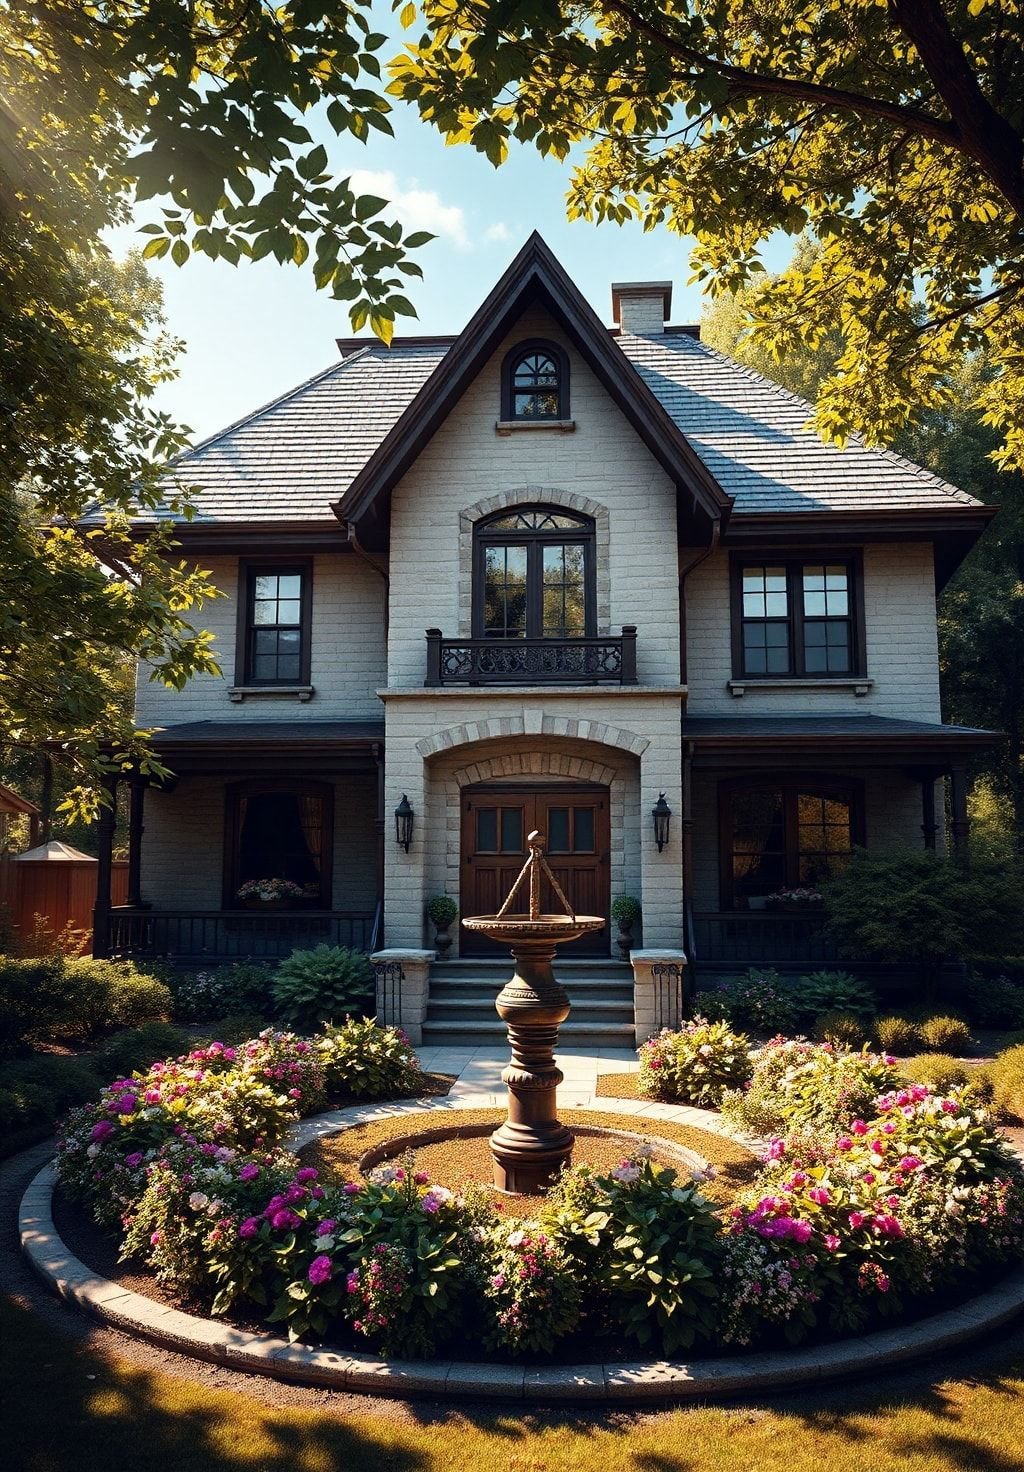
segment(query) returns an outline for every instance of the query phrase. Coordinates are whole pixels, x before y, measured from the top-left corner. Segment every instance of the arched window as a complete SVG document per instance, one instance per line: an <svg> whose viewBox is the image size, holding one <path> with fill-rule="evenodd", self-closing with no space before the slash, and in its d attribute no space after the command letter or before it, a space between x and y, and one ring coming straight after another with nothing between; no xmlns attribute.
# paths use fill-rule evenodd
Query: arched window
<svg viewBox="0 0 1024 1472"><path fill-rule="evenodd" d="M721 824L720 850L722 903L724 909L764 909L769 896L796 888L814 889L843 870L855 845L864 844L862 785L855 780L814 774L740 778L720 784Z"/></svg>
<svg viewBox="0 0 1024 1472"><path fill-rule="evenodd" d="M503 366L501 416L503 420L529 422L560 421L569 419L568 364L564 353L554 344L538 340L519 344L506 356Z"/></svg>
<svg viewBox="0 0 1024 1472"><path fill-rule="evenodd" d="M493 639L543 638L560 640L596 634L594 563L594 523L590 517L551 506L523 506L500 512L477 524L474 533L474 637Z"/></svg>

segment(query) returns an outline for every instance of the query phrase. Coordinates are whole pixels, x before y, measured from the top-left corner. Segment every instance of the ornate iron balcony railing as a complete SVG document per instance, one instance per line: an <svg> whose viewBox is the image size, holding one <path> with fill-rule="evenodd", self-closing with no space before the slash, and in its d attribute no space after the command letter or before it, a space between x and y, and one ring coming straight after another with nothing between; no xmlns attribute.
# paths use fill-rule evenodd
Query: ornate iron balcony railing
<svg viewBox="0 0 1024 1472"><path fill-rule="evenodd" d="M636 684L636 626L624 624L620 635L558 639L531 638L515 639L446 639L440 629L427 629L427 665L425 686L432 687L454 684L546 684L587 685L599 683Z"/></svg>

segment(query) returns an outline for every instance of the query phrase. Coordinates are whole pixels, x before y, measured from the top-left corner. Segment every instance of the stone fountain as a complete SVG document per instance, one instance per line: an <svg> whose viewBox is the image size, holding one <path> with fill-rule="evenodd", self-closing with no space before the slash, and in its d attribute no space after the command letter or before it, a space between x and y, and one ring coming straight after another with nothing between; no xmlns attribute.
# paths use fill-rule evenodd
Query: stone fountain
<svg viewBox="0 0 1024 1472"><path fill-rule="evenodd" d="M495 915L467 917L462 926L509 945L515 962L515 973L496 999L496 1011L507 1025L512 1057L502 1076L508 1090L507 1120L491 1135L495 1187L504 1192L535 1194L550 1186L571 1156L574 1136L556 1117L556 1091L564 1076L553 1059L560 1025L570 1013L570 998L553 974L552 963L557 947L605 925L604 917L575 914L544 858L544 839L536 830L528 835L529 856L503 905ZM541 913L541 879L546 877L564 912ZM529 916L508 914L517 895L526 882L529 886Z"/></svg>

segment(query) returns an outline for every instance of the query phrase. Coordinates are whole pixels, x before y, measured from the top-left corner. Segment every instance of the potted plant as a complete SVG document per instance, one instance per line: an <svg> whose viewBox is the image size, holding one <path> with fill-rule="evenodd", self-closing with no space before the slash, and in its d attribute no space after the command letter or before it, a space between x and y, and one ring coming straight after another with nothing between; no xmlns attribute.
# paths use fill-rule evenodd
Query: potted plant
<svg viewBox="0 0 1024 1472"><path fill-rule="evenodd" d="M276 876L245 881L236 891L236 896L250 909L285 909L294 901L303 898L304 891L301 885Z"/></svg>
<svg viewBox="0 0 1024 1472"><path fill-rule="evenodd" d="M640 902L632 896L624 895L616 898L611 905L611 918L618 923L618 945L622 958L628 962L633 944L632 928L641 918L642 912Z"/></svg>
<svg viewBox="0 0 1024 1472"><path fill-rule="evenodd" d="M790 888L783 888L767 896L766 904L769 909L793 912L820 909L824 903L824 897L819 891L806 887Z"/></svg>
<svg viewBox="0 0 1024 1472"><path fill-rule="evenodd" d="M457 916L458 908L454 900L446 895L440 895L433 898L427 906L427 915L435 927L435 943L438 961L445 961L452 944L452 938L448 929Z"/></svg>

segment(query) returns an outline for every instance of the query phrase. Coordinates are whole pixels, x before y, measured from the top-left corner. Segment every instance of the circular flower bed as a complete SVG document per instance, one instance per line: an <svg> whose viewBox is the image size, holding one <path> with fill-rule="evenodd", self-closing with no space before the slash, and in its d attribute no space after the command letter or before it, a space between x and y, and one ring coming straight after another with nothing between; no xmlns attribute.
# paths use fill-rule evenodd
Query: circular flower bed
<svg viewBox="0 0 1024 1472"><path fill-rule="evenodd" d="M292 1339L342 1334L387 1354L432 1356L451 1348L544 1356L602 1343L669 1354L697 1343L708 1351L862 1332L884 1318L920 1314L968 1294L1011 1263L1024 1246L1024 1179L1018 1159L988 1117L963 1094L901 1084L892 1059L779 1040L752 1058L747 1086L725 1094L725 1108L743 1126L775 1127L760 1174L723 1203L709 1200L701 1180L652 1160L644 1148L628 1148L611 1170L570 1169L527 1220L506 1220L484 1188L448 1189L411 1163L389 1164L363 1178L334 1183L281 1147L288 1127L332 1093L392 1096L415 1090L415 1057L395 1031L359 1021L306 1039L270 1031L234 1050L215 1044L111 1084L98 1103L71 1115L59 1144L58 1169L65 1191L123 1234L124 1253L142 1259L173 1290L209 1303L214 1314L238 1313L285 1325ZM694 1050L705 1066L695 1086L707 1091L711 1050L735 1054L734 1041L688 1034L679 1048L662 1039L663 1056ZM686 1073L675 1070L674 1090L686 1089ZM717 1088L737 1079L731 1063Z"/></svg>

